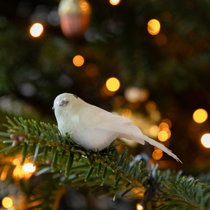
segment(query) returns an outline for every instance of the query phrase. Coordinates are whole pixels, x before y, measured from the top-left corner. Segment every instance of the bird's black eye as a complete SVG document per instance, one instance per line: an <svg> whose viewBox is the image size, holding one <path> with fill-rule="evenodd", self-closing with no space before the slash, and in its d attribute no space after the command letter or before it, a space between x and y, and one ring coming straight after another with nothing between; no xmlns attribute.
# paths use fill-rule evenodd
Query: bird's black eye
<svg viewBox="0 0 210 210"><path fill-rule="evenodd" d="M53 106L52 109L53 113L55 110L55 108Z"/></svg>
<svg viewBox="0 0 210 210"><path fill-rule="evenodd" d="M76 98L77 98L79 97L75 94L72 95Z"/></svg>
<svg viewBox="0 0 210 210"><path fill-rule="evenodd" d="M65 98L63 99L59 102L59 107L65 107L68 103L69 101Z"/></svg>

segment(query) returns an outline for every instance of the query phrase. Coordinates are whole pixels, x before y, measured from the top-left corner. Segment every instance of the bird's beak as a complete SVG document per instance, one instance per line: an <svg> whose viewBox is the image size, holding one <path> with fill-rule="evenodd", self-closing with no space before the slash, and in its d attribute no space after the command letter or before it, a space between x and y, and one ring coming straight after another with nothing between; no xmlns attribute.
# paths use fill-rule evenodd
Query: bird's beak
<svg viewBox="0 0 210 210"><path fill-rule="evenodd" d="M52 108L53 113L55 110L54 105Z"/></svg>

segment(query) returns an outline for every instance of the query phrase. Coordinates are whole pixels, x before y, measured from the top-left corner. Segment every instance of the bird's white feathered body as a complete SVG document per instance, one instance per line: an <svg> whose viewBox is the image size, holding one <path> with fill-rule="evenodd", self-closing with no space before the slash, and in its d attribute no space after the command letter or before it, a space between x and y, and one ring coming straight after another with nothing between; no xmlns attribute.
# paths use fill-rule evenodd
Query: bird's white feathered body
<svg viewBox="0 0 210 210"><path fill-rule="evenodd" d="M177 160L181 162L178 157L163 145L148 137L144 135L140 129L132 123L129 119L122 116L118 116L104 110L98 107L89 104L84 101L78 97L72 94L64 93L57 96L54 101L54 108L56 119L58 124L58 128L63 136L68 133L75 142L83 147L88 150L101 150L107 147L112 141L118 137L122 137L133 140L139 143L144 144L146 140L150 144L159 148Z"/></svg>

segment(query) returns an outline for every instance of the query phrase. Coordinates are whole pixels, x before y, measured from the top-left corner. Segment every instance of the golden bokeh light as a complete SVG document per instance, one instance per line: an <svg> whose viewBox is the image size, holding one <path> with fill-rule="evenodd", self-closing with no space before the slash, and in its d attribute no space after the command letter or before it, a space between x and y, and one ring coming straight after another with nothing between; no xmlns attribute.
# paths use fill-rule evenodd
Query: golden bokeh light
<svg viewBox="0 0 210 210"><path fill-rule="evenodd" d="M140 88L133 86L135 87L128 87L125 91L125 97L129 102L133 103L138 102L138 101L143 102L147 100L149 96L149 91L146 89Z"/></svg>
<svg viewBox="0 0 210 210"><path fill-rule="evenodd" d="M206 121L208 117L208 115L207 111L201 108L199 109L197 109L193 114L193 120L197 123L202 123Z"/></svg>
<svg viewBox="0 0 210 210"><path fill-rule="evenodd" d="M75 66L77 67L81 67L84 63L85 62L84 58L80 55L76 55L73 59L72 61Z"/></svg>
<svg viewBox="0 0 210 210"><path fill-rule="evenodd" d="M161 122L159 126L160 131L163 130L169 130L169 125L165 122Z"/></svg>
<svg viewBox="0 0 210 210"><path fill-rule="evenodd" d="M155 149L157 153L161 153L162 151L162 150L155 146L154 147L154 151ZM163 143L160 144L165 145Z"/></svg>
<svg viewBox="0 0 210 210"><path fill-rule="evenodd" d="M161 121L164 122L168 124L169 128L173 127L172 126L172 124L171 120L170 120L166 118Z"/></svg>
<svg viewBox="0 0 210 210"><path fill-rule="evenodd" d="M129 109L125 109L123 110L121 115L127 118L130 118L132 114L131 110Z"/></svg>
<svg viewBox="0 0 210 210"><path fill-rule="evenodd" d="M31 36L35 37L39 37L42 33L44 29L42 24L38 23L36 23L32 25L30 29L30 32Z"/></svg>
<svg viewBox="0 0 210 210"><path fill-rule="evenodd" d="M23 165L23 169L25 172L29 172L33 173L36 169L35 165L34 167L32 163L28 163Z"/></svg>
<svg viewBox="0 0 210 210"><path fill-rule="evenodd" d="M11 162L15 165L19 165L20 164L20 160L16 158Z"/></svg>
<svg viewBox="0 0 210 210"><path fill-rule="evenodd" d="M144 208L141 204L137 203L136 208L138 210L143 210Z"/></svg>
<svg viewBox="0 0 210 210"><path fill-rule="evenodd" d="M152 154L153 159L158 160L160 160L162 158L163 154L162 150L159 149L155 149Z"/></svg>
<svg viewBox="0 0 210 210"><path fill-rule="evenodd" d="M113 92L117 91L120 87L120 82L117 78L113 77L109 78L106 82L106 86L109 91Z"/></svg>
<svg viewBox="0 0 210 210"><path fill-rule="evenodd" d="M157 125L153 125L149 128L149 132L150 136L155 137L153 138L157 137L158 134L160 130L158 126Z"/></svg>
<svg viewBox="0 0 210 210"><path fill-rule="evenodd" d="M161 113L157 110L153 110L155 111L150 112L150 117L153 121L157 121L158 122L161 118Z"/></svg>
<svg viewBox="0 0 210 210"><path fill-rule="evenodd" d="M10 165L5 165L3 168L2 173L1 171L0 179L1 181L5 181L6 178L10 168Z"/></svg>
<svg viewBox="0 0 210 210"><path fill-rule="evenodd" d="M148 25L147 29L149 34L153 35L157 35L160 31L161 26L160 22L156 19L152 19L146 24Z"/></svg>
<svg viewBox="0 0 210 210"><path fill-rule="evenodd" d="M85 15L89 15L91 12L91 7L88 2L84 0L80 0L80 7L82 11L83 14Z"/></svg>
<svg viewBox="0 0 210 210"><path fill-rule="evenodd" d="M160 31L160 22L159 21L155 19L151 19L147 24L147 30L149 33L149 34L153 35L157 35Z"/></svg>
<svg viewBox="0 0 210 210"><path fill-rule="evenodd" d="M13 202L11 198L9 197L4 197L2 200L2 206L5 208L11 208L13 206Z"/></svg>
<svg viewBox="0 0 210 210"><path fill-rule="evenodd" d="M150 112L153 111L155 111L157 106L156 107L156 103L152 101L148 101L145 106L146 110Z"/></svg>
<svg viewBox="0 0 210 210"><path fill-rule="evenodd" d="M209 148L210 148L210 133L208 133L204 134L201 138L201 142L204 147Z"/></svg>
<svg viewBox="0 0 210 210"><path fill-rule="evenodd" d="M110 4L114 6L119 4L121 0L109 0Z"/></svg>
<svg viewBox="0 0 210 210"><path fill-rule="evenodd" d="M158 133L158 137L159 141L163 142L167 140L168 140L169 136L167 131L163 130Z"/></svg>

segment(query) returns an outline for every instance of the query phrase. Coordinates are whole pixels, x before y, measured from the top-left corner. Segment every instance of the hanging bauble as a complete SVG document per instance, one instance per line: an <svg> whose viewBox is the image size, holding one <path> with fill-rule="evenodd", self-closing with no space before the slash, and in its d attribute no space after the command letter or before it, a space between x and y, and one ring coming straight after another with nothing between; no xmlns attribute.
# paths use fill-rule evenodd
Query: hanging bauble
<svg viewBox="0 0 210 210"><path fill-rule="evenodd" d="M90 4L85 0L61 0L58 10L60 18L60 23L61 29L64 35L69 38L77 38L83 36L85 32L89 25L90 20L91 8Z"/></svg>

